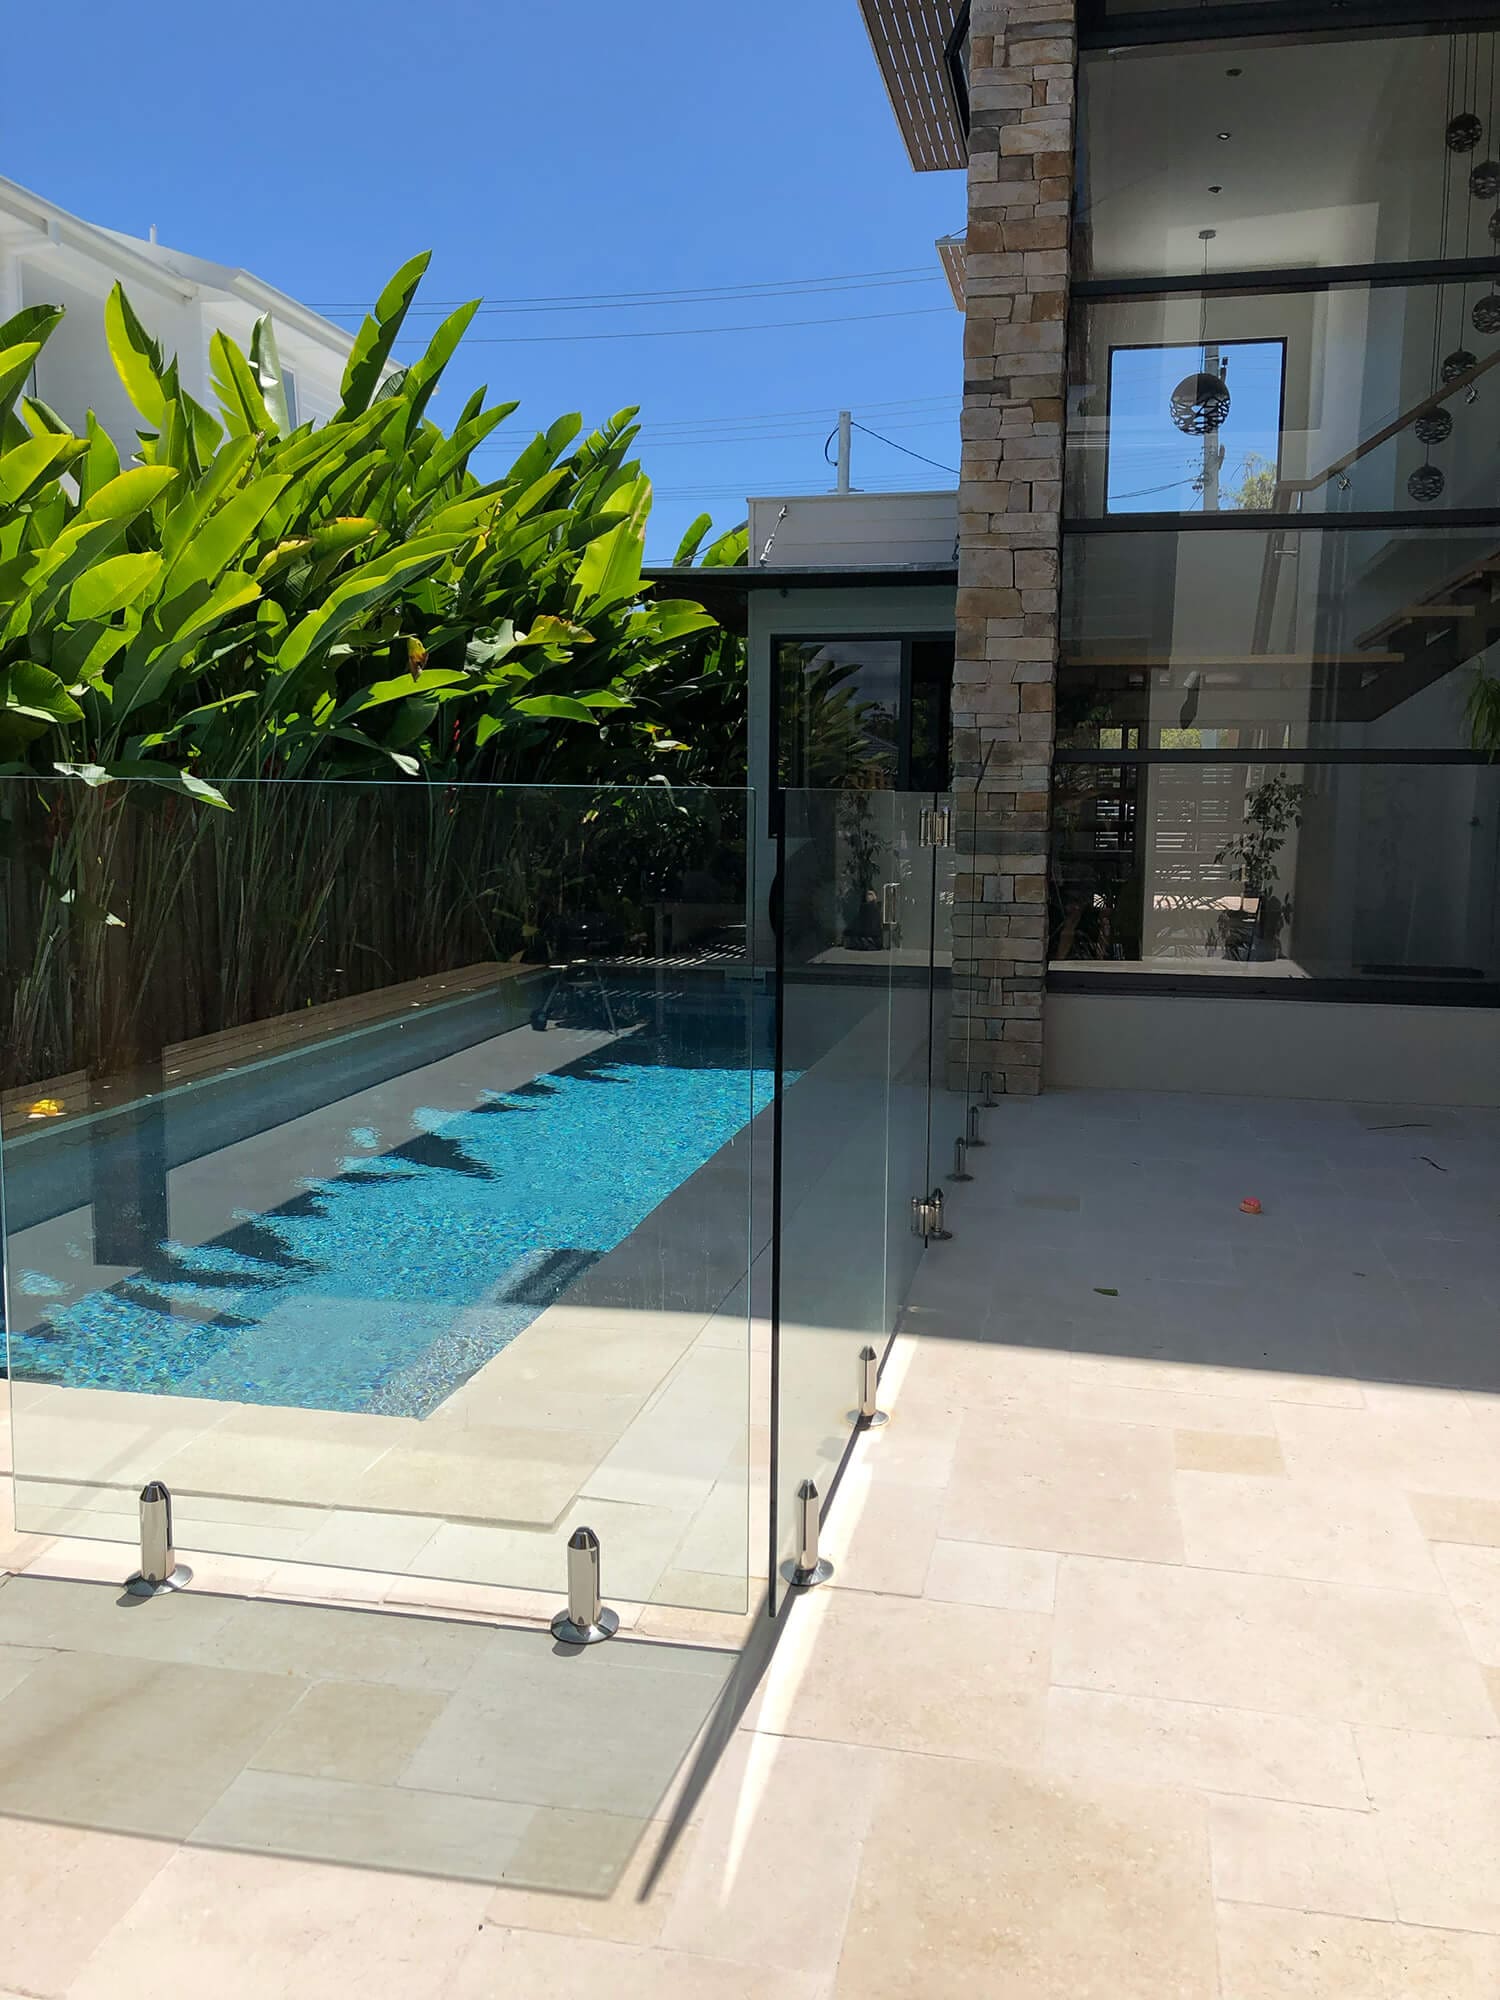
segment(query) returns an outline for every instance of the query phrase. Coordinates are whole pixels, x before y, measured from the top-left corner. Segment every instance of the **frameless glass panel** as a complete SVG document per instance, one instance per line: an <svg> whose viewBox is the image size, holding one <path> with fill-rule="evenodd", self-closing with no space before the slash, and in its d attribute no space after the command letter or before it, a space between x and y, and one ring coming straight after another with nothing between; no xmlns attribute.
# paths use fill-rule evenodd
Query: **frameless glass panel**
<svg viewBox="0 0 1500 2000"><path fill-rule="evenodd" d="M1331 30L1309 38L1098 50L1084 55L1080 72L1081 221L1074 266L1081 277L1196 275L1205 268L1205 228L1208 272L1350 265L1484 254L1495 193L1471 194L1470 173L1499 154L1489 36L1411 35L1373 38ZM1474 150L1454 152L1444 141L1448 121L1465 109L1478 115L1484 129Z"/></svg>
<svg viewBox="0 0 1500 2000"><path fill-rule="evenodd" d="M891 873L898 886L895 902L896 926L890 938L891 976L887 1206L887 1331L893 1331L922 1254L922 1238L912 1230L912 1200L939 1185L942 1170L929 1159L935 929L938 892L932 794L902 794L895 797Z"/></svg>
<svg viewBox="0 0 1500 2000"><path fill-rule="evenodd" d="M798 1547L798 1490L809 1479L825 1502L852 1432L862 1348L882 1349L887 1328L888 1140L892 970L900 915L899 878L893 873L896 798L878 791L787 791L782 802L781 902L782 906L780 1275L777 1434L778 1589Z"/></svg>
<svg viewBox="0 0 1500 2000"><path fill-rule="evenodd" d="M602 1536L606 1592L624 1598L742 1608L747 1589L748 1329L752 1123L769 1086L769 1030L746 936L748 799L741 793L256 783L229 786L226 812L144 785L3 781L0 806L10 865L0 919L9 998L3 1089L8 1330L19 1526L130 1542L143 1481L168 1483L182 1545L562 1591L566 1534L583 1522Z"/></svg>
<svg viewBox="0 0 1500 2000"><path fill-rule="evenodd" d="M1491 597L1500 566L1499 526L1437 535L1420 531L1306 530L1109 533L1065 537L1062 600L1063 643L1057 695L1058 741L1063 747L1124 750L1451 749L1467 746L1463 712L1474 664L1490 658L1500 631L1500 606Z"/></svg>
<svg viewBox="0 0 1500 2000"><path fill-rule="evenodd" d="M1335 514L1493 507L1496 497L1494 466L1500 447L1500 376L1500 298L1488 278L1464 285L1340 286L1324 291L1182 296L1089 302L1074 315L1065 492L1073 518L1146 512ZM1177 392L1205 371L1222 385L1214 429L1195 434Z"/></svg>
<svg viewBox="0 0 1500 2000"><path fill-rule="evenodd" d="M1500 975L1500 768L1487 764L1333 764L1285 760L1264 762L1059 763L1055 781L1049 952L1053 969L1215 974L1228 977L1453 982L1476 987Z"/></svg>
<svg viewBox="0 0 1500 2000"><path fill-rule="evenodd" d="M781 875L783 921L780 1031L782 1052L777 1434L778 1577L797 1552L799 1487L811 1479L825 1501L854 1429L865 1348L882 1358L923 1247L913 1229L912 1198L931 1189L928 1113L932 1051L932 961L937 889L934 847L923 842L923 820L933 796L847 790L785 793Z"/></svg>

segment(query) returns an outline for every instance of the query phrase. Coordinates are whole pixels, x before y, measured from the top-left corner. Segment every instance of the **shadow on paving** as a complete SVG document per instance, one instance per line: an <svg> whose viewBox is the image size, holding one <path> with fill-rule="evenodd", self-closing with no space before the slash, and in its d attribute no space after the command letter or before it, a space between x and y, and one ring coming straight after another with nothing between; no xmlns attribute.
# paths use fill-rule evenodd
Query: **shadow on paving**
<svg viewBox="0 0 1500 2000"><path fill-rule="evenodd" d="M640 1842L660 1835L664 1796L706 1722L727 1704L738 1714L742 1657L727 1651L619 1639L587 1649L563 1648L545 1632L390 1612L183 1593L143 1602L111 1586L22 1575L0 1588L0 1814L203 1846L596 1897L610 1895Z"/></svg>

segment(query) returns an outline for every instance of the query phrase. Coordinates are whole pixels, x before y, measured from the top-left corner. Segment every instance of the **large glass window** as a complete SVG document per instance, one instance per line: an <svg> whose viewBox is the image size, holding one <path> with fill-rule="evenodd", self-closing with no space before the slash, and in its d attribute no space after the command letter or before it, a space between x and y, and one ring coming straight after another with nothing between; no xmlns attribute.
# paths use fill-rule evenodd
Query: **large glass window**
<svg viewBox="0 0 1500 2000"><path fill-rule="evenodd" d="M1074 309L1071 343L1066 505L1073 519L1112 513L1268 511L1319 514L1491 508L1500 496L1500 373L1500 274L1491 277L1410 284L1349 284L1314 290L1088 299ZM1217 423L1203 435L1183 430L1174 396L1200 372L1222 381L1224 397Z"/></svg>
<svg viewBox="0 0 1500 2000"><path fill-rule="evenodd" d="M1208 979L1301 997L1333 993L1491 1002L1500 994L1500 767L1475 745L1470 704L1477 673L1500 678L1500 87L1494 35L1322 31L1093 50L1083 58L1079 212L1074 244L1056 758L1049 874L1050 978L1062 984L1147 976L1202 992Z"/></svg>
<svg viewBox="0 0 1500 2000"><path fill-rule="evenodd" d="M778 782L787 788L946 790L954 641L950 634L930 637L781 638L774 643L779 699Z"/></svg>
<svg viewBox="0 0 1500 2000"><path fill-rule="evenodd" d="M1299 983L1329 980L1388 993L1393 983L1453 1000L1491 998L1500 970L1500 769L1492 764L1189 758L1181 754L1153 761L1069 761L1060 756L1055 774L1053 846L1049 879L1050 972L1086 977L1126 973Z"/></svg>
<svg viewBox="0 0 1500 2000"><path fill-rule="evenodd" d="M1075 263L1079 277L1198 275L1205 263L1202 230L1213 228L1207 261L1210 272L1345 266L1486 254L1495 194L1471 194L1470 174L1500 151L1494 129L1491 36L1407 35L1369 38L1341 29L1319 36L1096 50L1082 57L1079 138L1086 179ZM1476 115L1484 128L1478 146L1455 152L1444 138L1452 117Z"/></svg>

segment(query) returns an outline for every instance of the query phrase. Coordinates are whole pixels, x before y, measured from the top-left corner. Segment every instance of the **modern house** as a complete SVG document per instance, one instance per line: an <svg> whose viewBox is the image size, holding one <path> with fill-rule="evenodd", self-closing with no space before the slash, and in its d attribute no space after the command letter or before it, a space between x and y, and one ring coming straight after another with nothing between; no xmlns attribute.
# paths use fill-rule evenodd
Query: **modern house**
<svg viewBox="0 0 1500 2000"><path fill-rule="evenodd" d="M272 315L294 423L325 418L335 409L352 335L251 273L166 247L152 237L138 238L87 222L0 176L0 320L34 304L57 304L67 308L38 365L33 393L78 429L90 408L115 440L129 442L140 423L108 355L103 322L103 305L116 281L123 285L138 316L168 352L177 354L184 388L201 402L211 402L209 342L221 330L244 346L258 317Z"/></svg>
<svg viewBox="0 0 1500 2000"><path fill-rule="evenodd" d="M967 174L967 235L936 246L965 316L962 480L957 494L752 501L748 609L757 785L952 784L958 809L952 1035L989 1044L985 1066L1012 1093L1065 1084L1450 1102L1500 1102L1500 771L1465 719L1474 673L1494 670L1500 628L1500 375L1500 116L1493 11L1464 1L1137 6L1102 0L861 0L874 49L913 169ZM834 664L858 668L843 684L894 714L853 773L812 766L797 748L796 685ZM951 721L951 768L911 748L939 712ZM935 645L955 633L951 689Z"/></svg>

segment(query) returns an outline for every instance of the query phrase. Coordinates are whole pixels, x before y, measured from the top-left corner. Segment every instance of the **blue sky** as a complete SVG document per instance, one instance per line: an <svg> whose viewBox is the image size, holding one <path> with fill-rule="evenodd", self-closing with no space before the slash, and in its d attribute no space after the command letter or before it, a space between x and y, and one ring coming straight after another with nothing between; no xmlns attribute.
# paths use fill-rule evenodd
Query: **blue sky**
<svg viewBox="0 0 1500 2000"><path fill-rule="evenodd" d="M235 263L318 305L369 301L395 265L422 247L434 251L425 293L434 301L544 299L861 276L859 287L778 298L482 315L450 370L440 420L479 382L523 405L502 438L576 408L591 420L635 402L650 425L641 453L659 492L649 553L668 556L682 526L705 507L725 526L743 517L740 495L830 484L821 445L840 405L910 449L955 467L962 335L931 244L963 221L962 175L912 173L854 0L764 0L755 11L658 0L635 10L597 0L428 0L419 10L387 0L310 0L268 16L186 0L159 0L147 16L110 0L34 10L27 35L30 73L68 79L63 116L55 89L9 93L0 171L90 219ZM925 487L956 483L947 474L858 436L856 484ZM562 339L570 335L754 324L765 330L659 338ZM844 319L800 329L771 322Z"/></svg>
<svg viewBox="0 0 1500 2000"><path fill-rule="evenodd" d="M1184 377L1201 371L1204 350L1194 344L1162 346L1121 346L1110 351L1110 412L1107 505L1108 512L1201 511L1204 501L1194 482L1202 477L1204 441L1179 430L1171 420L1171 392ZM1223 452L1220 474L1220 508L1228 511L1237 508L1237 492L1247 473L1278 465L1281 429L1283 348L1281 341L1224 341L1219 348L1231 409L1214 439Z"/></svg>

